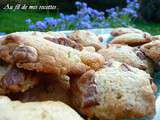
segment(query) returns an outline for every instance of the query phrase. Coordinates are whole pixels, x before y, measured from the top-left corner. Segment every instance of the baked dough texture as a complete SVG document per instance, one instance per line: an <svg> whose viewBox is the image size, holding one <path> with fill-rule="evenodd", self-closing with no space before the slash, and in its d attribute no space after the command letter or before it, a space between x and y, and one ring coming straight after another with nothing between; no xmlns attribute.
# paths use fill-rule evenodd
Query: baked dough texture
<svg viewBox="0 0 160 120"><path fill-rule="evenodd" d="M56 32L51 32L53 31L47 32L32 31L26 31L28 32L23 32L19 33L22 35L23 34L25 36L31 36L40 37L44 39L48 40L52 42L66 46L67 46L71 47L75 49L82 50L83 48L83 46L81 44L77 43L74 41L70 39L63 33L59 32L60 33Z"/></svg>
<svg viewBox="0 0 160 120"><path fill-rule="evenodd" d="M154 93L151 87L150 80L151 79L150 75L143 71L136 68L130 66L126 64L114 61L108 61L104 67L104 68L100 69L96 72L92 70L87 72L80 77L80 79L76 80L71 80L71 88L73 96L73 103L75 107L76 108L84 114L90 117L94 116L101 120L119 120L127 118L142 118L146 116L150 116L154 115L155 111L155 98Z"/></svg>
<svg viewBox="0 0 160 120"><path fill-rule="evenodd" d="M102 46L99 40L97 35L89 31L85 30L79 30L75 31L68 36L70 38L78 43L80 43L84 46L92 46L96 48L96 50L102 48Z"/></svg>
<svg viewBox="0 0 160 120"><path fill-rule="evenodd" d="M57 75L70 74L81 74L85 72L86 72L86 70L90 68L94 68L94 66L88 66L89 64L86 65L81 59L81 57L83 53L73 48L51 42L42 38L43 37L34 36L30 36L19 33L12 33L3 38L1 42L0 49L0 58L7 62L11 64L16 64L16 67L39 72L49 73ZM92 63L93 61L100 66L104 65L105 60L104 60L103 56L99 55L98 58L95 54L93 59L93 56L91 59ZM88 54L92 54L90 52L86 52L89 53L84 55L86 56L90 56ZM87 57L88 61L90 58ZM99 53L94 53L97 54ZM98 62L101 61L103 62Z"/></svg>
<svg viewBox="0 0 160 120"><path fill-rule="evenodd" d="M25 32L20 32L21 34L31 36L43 37L43 38L47 37L58 38L56 39L61 38L67 38L67 37L64 33L60 33L59 31L59 33L50 31L49 32L45 32L33 31L29 31Z"/></svg>
<svg viewBox="0 0 160 120"><path fill-rule="evenodd" d="M77 43L74 41L70 39L63 33L51 32L52 31L48 32L43 32L33 31L35 32L32 31L30 32L22 32L21 34L33 36L41 37L52 42L63 45L71 47L75 49L82 50L83 48L83 46L81 44Z"/></svg>
<svg viewBox="0 0 160 120"><path fill-rule="evenodd" d="M61 102L48 101L42 102L34 102L22 103L19 101L12 101L8 98L3 96L0 96L0 120L36 120L67 120L65 119L72 120L83 120L83 119L80 115L67 105Z"/></svg>
<svg viewBox="0 0 160 120"><path fill-rule="evenodd" d="M95 48L93 46L89 46L87 47L83 47L83 49L81 50L91 52L96 52Z"/></svg>
<svg viewBox="0 0 160 120"><path fill-rule="evenodd" d="M143 34L143 31L140 30L135 28L130 28L121 27L113 29L113 32L112 30L111 35L115 37L118 36L123 35L121 34L132 33L138 33Z"/></svg>
<svg viewBox="0 0 160 120"><path fill-rule="evenodd" d="M156 62L160 62L160 40L156 40L154 41L153 41L149 43L145 44L142 46L141 47L141 51L143 51L146 55L147 56Z"/></svg>
<svg viewBox="0 0 160 120"><path fill-rule="evenodd" d="M70 78L67 76L59 76L47 75L43 75L42 77L41 75L41 80L37 85L30 89L22 93L11 93L7 95L13 100L19 100L23 102L27 102L40 101L45 101L49 100L56 101L60 101L65 103L69 105L71 105L70 99L69 95L70 95L69 87L70 87L69 82Z"/></svg>
<svg viewBox="0 0 160 120"><path fill-rule="evenodd" d="M114 44L125 44L131 46L135 46L142 45L151 41L151 37L152 39L151 35L150 35L147 33L140 34L138 33L126 33L128 34L123 34L112 39L111 43Z"/></svg>
<svg viewBox="0 0 160 120"><path fill-rule="evenodd" d="M97 52L100 54L104 56L104 57L107 61L111 59L124 63L128 64L134 67L136 67L143 70L149 71L151 74L153 71L153 65L152 61L147 58L143 52L142 52L138 49L131 47L127 45L115 44L108 44L106 49L101 49Z"/></svg>
<svg viewBox="0 0 160 120"><path fill-rule="evenodd" d="M152 40L160 40L160 35L154 35L156 36L152 36Z"/></svg>
<svg viewBox="0 0 160 120"><path fill-rule="evenodd" d="M37 73L24 70L20 69L19 69L12 65L8 65L8 64L1 60L0 61L0 95L10 93L23 92L29 89L30 88L31 88L37 84L38 84L41 75Z"/></svg>

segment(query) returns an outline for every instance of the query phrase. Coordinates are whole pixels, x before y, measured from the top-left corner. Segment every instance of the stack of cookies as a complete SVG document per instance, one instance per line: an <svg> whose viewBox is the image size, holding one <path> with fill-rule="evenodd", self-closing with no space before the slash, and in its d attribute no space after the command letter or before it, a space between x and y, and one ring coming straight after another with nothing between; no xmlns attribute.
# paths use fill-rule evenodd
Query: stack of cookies
<svg viewBox="0 0 160 120"><path fill-rule="evenodd" d="M154 71L154 66L160 62L160 41L158 36L151 36L150 34L134 28L116 28L111 33L114 37L110 43L106 45L102 45L97 35L87 30L78 30L71 33L67 36L63 33L49 32L19 32L13 33L3 36L0 40L0 112L0 120L14 120L15 118L18 120L67 120L81 120L91 118L101 120L117 120L129 118L142 118L148 116L153 116L155 113L155 99L156 86L153 80L152 75Z"/></svg>

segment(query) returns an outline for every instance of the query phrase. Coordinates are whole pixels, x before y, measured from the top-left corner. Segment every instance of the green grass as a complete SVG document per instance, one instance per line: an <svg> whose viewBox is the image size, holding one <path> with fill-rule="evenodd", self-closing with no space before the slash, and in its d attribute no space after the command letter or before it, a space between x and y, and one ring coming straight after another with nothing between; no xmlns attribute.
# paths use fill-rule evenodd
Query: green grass
<svg viewBox="0 0 160 120"><path fill-rule="evenodd" d="M28 11L0 11L0 32L4 32L9 33L17 31L21 31L28 30L28 26L25 24L25 20L29 18L30 18L34 21L39 20L43 20L44 17L48 17L55 16L53 17L57 16L55 12L44 12ZM150 33L154 35L160 34L160 23L149 23L142 21L136 21L134 22L135 26L136 27Z"/></svg>
<svg viewBox="0 0 160 120"><path fill-rule="evenodd" d="M136 27L137 28L138 28L147 32L151 33L153 35L158 35L159 34L160 36L160 23L150 23L143 21L135 21L134 23Z"/></svg>
<svg viewBox="0 0 160 120"><path fill-rule="evenodd" d="M56 13L44 12L27 11L0 11L0 32L4 32L9 33L17 31L21 31L28 30L28 26L25 24L25 20L29 18L31 18L33 21L34 22L38 20L43 20L45 16L46 17L56 16Z"/></svg>

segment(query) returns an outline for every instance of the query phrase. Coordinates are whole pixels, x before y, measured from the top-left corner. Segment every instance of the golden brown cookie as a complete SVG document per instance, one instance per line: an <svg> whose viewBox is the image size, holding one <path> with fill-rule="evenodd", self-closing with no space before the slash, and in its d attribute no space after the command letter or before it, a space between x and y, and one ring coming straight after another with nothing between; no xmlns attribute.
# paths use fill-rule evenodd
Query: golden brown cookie
<svg viewBox="0 0 160 120"><path fill-rule="evenodd" d="M95 48L93 46L89 46L87 47L83 47L83 49L81 50L91 52L96 52Z"/></svg>
<svg viewBox="0 0 160 120"><path fill-rule="evenodd" d="M50 73L57 75L68 74L80 74L85 73L87 69L91 67L91 68L94 66L89 66L84 63L81 59L81 52L73 48L62 45L57 44L44 39L42 37L34 36L30 36L19 33L14 33L7 35L2 42L0 46L0 58L7 62L11 64L16 64L16 67L39 72ZM99 64L103 65L104 63L104 59L103 56L99 57L100 55L98 57L94 55L96 61L95 62L97 61L96 65ZM103 63L99 63L99 61L102 61ZM103 60L98 60L99 59L103 59ZM91 58L87 58L88 60ZM93 60L93 58L90 59Z"/></svg>
<svg viewBox="0 0 160 120"><path fill-rule="evenodd" d="M155 35L157 36L152 36L152 40L160 40L160 35Z"/></svg>
<svg viewBox="0 0 160 120"><path fill-rule="evenodd" d="M61 102L57 101L58 102L53 101L35 102L21 103L23 102L17 101L12 101L8 98L4 96L0 96L0 120L36 120L67 120L65 119L72 120L84 120L79 114L70 107L67 105Z"/></svg>
<svg viewBox="0 0 160 120"><path fill-rule="evenodd" d="M153 60L157 62L160 61L160 40L157 40L153 41L149 43L145 44L142 46L141 46L140 50L141 48L141 52L142 50L145 54L147 56Z"/></svg>
<svg viewBox="0 0 160 120"><path fill-rule="evenodd" d="M111 35L115 37L118 36L123 35L121 34L132 33L138 33L143 34L143 31L140 30L135 28L130 28L121 27L113 29L113 32L112 30Z"/></svg>
<svg viewBox="0 0 160 120"><path fill-rule="evenodd" d="M131 46L136 46L141 45L147 43L151 41L151 36L147 33L140 34L138 33L126 33L128 34L123 34L112 39L111 44L125 44Z"/></svg>
<svg viewBox="0 0 160 120"><path fill-rule="evenodd" d="M55 37L53 38L67 38L67 37L64 33L60 32L56 32L50 31L49 32L45 32L45 33L50 35L53 36Z"/></svg>
<svg viewBox="0 0 160 120"><path fill-rule="evenodd" d="M130 66L126 64L114 61L108 61L104 67L104 68L100 69L96 72L92 70L85 73L78 79L75 79L71 80L71 87L73 103L76 109L80 111L84 114L90 117L94 116L101 120L119 120L127 118L142 118L146 116L150 116L154 114L155 112L155 98L154 93L151 86L150 81L151 78L150 75L143 71L136 68Z"/></svg>
<svg viewBox="0 0 160 120"><path fill-rule="evenodd" d="M26 32L22 32L20 33L26 36L29 36L42 37L42 38L58 44L61 44L62 45L71 47L75 49L82 50L83 48L83 46L81 44L77 43L74 41L68 38L64 33L56 32L46 32L32 31L28 31Z"/></svg>
<svg viewBox="0 0 160 120"><path fill-rule="evenodd" d="M87 65L92 69L96 70L102 67L105 62L105 60L103 56L102 55L95 52L82 51L80 55L80 57L82 61L85 65Z"/></svg>
<svg viewBox="0 0 160 120"><path fill-rule="evenodd" d="M131 65L131 66L136 67L143 70L149 70L149 68L152 72L153 70L153 68L152 61L147 58L144 54L144 53L139 50L140 49L136 49L132 47L126 45L116 44L108 44L106 49L101 49L97 52L102 55L103 55L106 60L107 61L111 59L124 63Z"/></svg>
<svg viewBox="0 0 160 120"><path fill-rule="evenodd" d="M71 104L69 96L70 95L69 88L69 77L67 76L57 76L45 74L46 75L41 76L41 79L37 85L30 89L22 93L11 93L7 95L13 100L19 100L23 102L27 102L40 101L52 100L53 101L61 101L69 105Z"/></svg>
<svg viewBox="0 0 160 120"><path fill-rule="evenodd" d="M9 65L6 63L0 60L0 94L12 93L19 92L23 92L34 86L39 82L40 78L39 74L37 73L24 70L16 68L15 66Z"/></svg>
<svg viewBox="0 0 160 120"><path fill-rule="evenodd" d="M85 30L78 30L74 32L69 35L69 39L70 38L78 43L80 43L84 46L92 46L96 48L96 50L102 48L102 46L98 38L98 36L97 36L93 33L89 31Z"/></svg>
<svg viewBox="0 0 160 120"><path fill-rule="evenodd" d="M51 32L53 31L46 32L32 31L29 31L25 32L19 32L24 35L35 36L44 38L45 37L49 37L57 39L60 38L67 38L67 37L64 33L60 32Z"/></svg>
<svg viewBox="0 0 160 120"><path fill-rule="evenodd" d="M83 48L83 47L80 43L76 43L76 42L68 38L62 38L64 37L59 38L45 37L43 38L52 42L66 46L68 46L78 50L82 50Z"/></svg>

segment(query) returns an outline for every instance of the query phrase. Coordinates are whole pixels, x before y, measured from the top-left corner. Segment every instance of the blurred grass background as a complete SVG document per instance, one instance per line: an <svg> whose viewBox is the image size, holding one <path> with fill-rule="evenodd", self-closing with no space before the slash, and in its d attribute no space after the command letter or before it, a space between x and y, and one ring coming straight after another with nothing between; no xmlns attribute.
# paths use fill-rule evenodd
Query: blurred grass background
<svg viewBox="0 0 160 120"><path fill-rule="evenodd" d="M40 11L42 12L32 11L19 11L21 10L14 11L10 11L6 10L8 11L2 10L4 11L0 11L0 32L4 32L9 33L17 31L28 30L26 23L25 25L25 20L29 18L31 18L33 22L37 21L38 20L42 20L46 17L57 17L57 13L55 12L46 12ZM133 23L137 29L138 28L141 29L154 35L160 34L160 23L146 22L142 20L135 20L137 21L133 21Z"/></svg>
<svg viewBox="0 0 160 120"><path fill-rule="evenodd" d="M56 13L42 12L44 11L39 12L31 11L19 11L21 10L15 11L10 11L6 10L4 11L0 11L0 32L4 32L9 33L17 31L28 30L28 26L25 22L26 19L30 18L34 22L38 20L42 20L46 17L55 17L57 16Z"/></svg>
<svg viewBox="0 0 160 120"><path fill-rule="evenodd" d="M29 18L31 18L33 22L37 21L38 20L42 20L46 17L57 17L58 14L56 13L60 12L67 13L67 14L74 13L76 10L76 8L74 4L76 0L0 0L0 32L4 32L8 33L17 31L28 30L26 23L25 25L25 20ZM160 34L160 0L141 0L141 7L139 12L141 13L140 18L143 18L140 20L133 21L134 27L141 29L154 35ZM49 11L39 11L31 10L33 11L28 10L22 11L18 10L14 11L3 10L3 7L7 4L15 5L19 3L29 5L56 5L58 9L57 10ZM125 6L126 4L125 0L111 0L113 1L105 0L92 0L92 2L87 0L78 0L81 1L86 2L88 5L96 9L101 11L105 11L106 8L110 8L118 6L117 5L121 7ZM151 21L153 22L147 22L144 20Z"/></svg>

